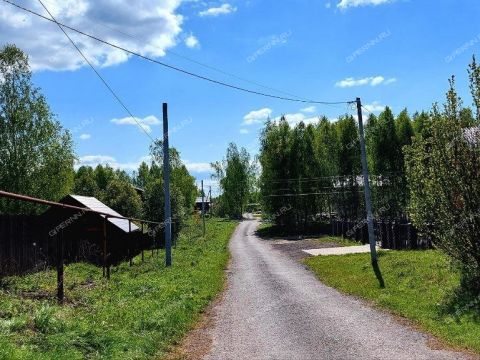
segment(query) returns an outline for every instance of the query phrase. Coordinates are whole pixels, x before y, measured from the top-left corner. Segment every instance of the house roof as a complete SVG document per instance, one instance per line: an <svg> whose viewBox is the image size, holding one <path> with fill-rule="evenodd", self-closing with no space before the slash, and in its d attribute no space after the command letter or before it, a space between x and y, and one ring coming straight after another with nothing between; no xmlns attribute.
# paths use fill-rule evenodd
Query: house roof
<svg viewBox="0 0 480 360"><path fill-rule="evenodd" d="M101 212L117 216L123 216L106 205L94 197L90 197L77 195L68 195L72 198L86 207L92 210ZM129 232L129 221L124 219L114 218L106 218L109 222L123 231L127 233ZM131 223L131 232L138 231L139 227L132 222ZM105 218L105 215L99 215L100 216Z"/></svg>

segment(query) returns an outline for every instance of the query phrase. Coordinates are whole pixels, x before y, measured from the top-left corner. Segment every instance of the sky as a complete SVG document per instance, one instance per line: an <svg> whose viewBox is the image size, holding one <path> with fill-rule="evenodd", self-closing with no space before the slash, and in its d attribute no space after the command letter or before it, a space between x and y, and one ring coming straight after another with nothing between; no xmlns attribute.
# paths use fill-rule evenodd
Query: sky
<svg viewBox="0 0 480 360"><path fill-rule="evenodd" d="M206 1L202 0L42 0L58 21L146 56L219 81L269 94L326 102L350 101L359 96L368 110L378 113L387 105L397 114L405 107L412 113L418 110L428 110L434 101L443 102L450 75L456 75L458 90L466 105L470 105L467 68L473 54L478 54L480 47L480 2L475 0L247 0ZM0 45L14 43L29 55L35 85L41 88L61 124L72 132L79 165L108 164L131 172L148 157L151 138L161 137L162 102L169 103L170 145L177 148L192 175L211 185L209 163L223 158L230 141L246 148L253 156L258 153L258 135L266 120L285 115L292 125L300 121L311 123L323 114L333 121L342 115L356 113L351 105L316 105L279 100L242 92L203 81L130 55L66 30L141 125L137 125L83 60L55 24L29 14L0 0ZM37 0L10 0L34 11L48 15Z"/></svg>

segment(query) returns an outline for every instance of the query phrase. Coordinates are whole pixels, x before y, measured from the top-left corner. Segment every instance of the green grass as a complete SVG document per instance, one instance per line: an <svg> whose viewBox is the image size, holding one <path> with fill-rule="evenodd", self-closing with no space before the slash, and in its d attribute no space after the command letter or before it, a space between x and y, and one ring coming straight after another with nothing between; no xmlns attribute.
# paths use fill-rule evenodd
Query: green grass
<svg viewBox="0 0 480 360"><path fill-rule="evenodd" d="M316 232L314 228L312 232L307 232L307 234L303 235L305 238L314 239L319 243L325 244L328 243L333 243L339 246L358 246L362 244L359 242L337 236L333 236L321 235L317 230ZM289 237L295 235L283 228L278 227L274 224L267 222L262 222L259 226L256 232L257 236L264 238Z"/></svg>
<svg viewBox="0 0 480 360"><path fill-rule="evenodd" d="M339 247L350 246L361 246L362 244L358 242L345 238L344 238L337 236L324 236L317 239L315 240L319 243L325 244L329 244L332 243L338 245Z"/></svg>
<svg viewBox="0 0 480 360"><path fill-rule="evenodd" d="M429 251L392 251L380 253L379 262L382 275L385 282L385 288L381 288L370 264L369 254L356 254L341 256L322 256L306 259L305 262L321 281L346 293L370 300L375 305L411 320L422 329L432 334L452 346L480 352L480 299L461 299L455 295L459 282L459 274L450 265L448 259L435 249Z"/></svg>
<svg viewBox="0 0 480 360"><path fill-rule="evenodd" d="M151 258L151 252L146 252L143 265L138 257L131 268L126 262L112 269L110 281L103 280L100 268L86 264L73 264L66 267L65 274L66 306L57 305L54 297L56 284L55 271L46 271L22 277L14 277L0 281L0 359L137 359L160 358L192 328L209 302L224 288L224 270L228 260L228 241L235 227L235 222L212 219L207 222L207 236L193 238L182 235L177 248L173 250L173 267L166 269L164 265L164 252Z"/></svg>

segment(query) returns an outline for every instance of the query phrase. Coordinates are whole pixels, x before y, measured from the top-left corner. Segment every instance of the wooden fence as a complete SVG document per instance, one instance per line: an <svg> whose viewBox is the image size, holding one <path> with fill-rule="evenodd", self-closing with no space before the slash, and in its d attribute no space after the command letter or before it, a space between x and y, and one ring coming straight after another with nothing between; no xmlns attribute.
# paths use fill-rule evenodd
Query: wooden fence
<svg viewBox="0 0 480 360"><path fill-rule="evenodd" d="M381 247L386 249L403 250L426 249L432 248L432 244L431 239L419 236L414 226L409 222L389 220L374 220L374 226L375 236ZM368 230L366 220L357 220L359 221L348 220L332 219L330 223L331 235L336 236L340 236L358 241L364 244L368 243Z"/></svg>
<svg viewBox="0 0 480 360"><path fill-rule="evenodd" d="M51 227L43 216L17 215L0 215L0 276L22 275L26 273L45 269L56 265L58 248L57 244L58 236L50 236L49 231ZM111 262L114 263L130 259L144 250L164 248L163 229L150 233L133 232L128 243L117 241L109 241L109 252L111 252ZM77 242L75 238L66 237L63 241L62 257L66 263L85 261L97 264L101 264L103 256L101 249L92 242ZM177 235L178 231L176 223L172 223L172 234Z"/></svg>
<svg viewBox="0 0 480 360"><path fill-rule="evenodd" d="M17 215L0 215L0 275L16 275L37 269L44 268L47 266L49 257L48 250L50 247L48 236L45 236L44 226L39 216Z"/></svg>

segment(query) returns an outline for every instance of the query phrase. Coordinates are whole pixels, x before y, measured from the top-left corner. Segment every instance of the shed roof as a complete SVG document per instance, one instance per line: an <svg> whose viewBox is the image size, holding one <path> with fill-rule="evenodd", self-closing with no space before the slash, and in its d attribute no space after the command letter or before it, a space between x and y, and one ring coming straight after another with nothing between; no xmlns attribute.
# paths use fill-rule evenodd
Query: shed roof
<svg viewBox="0 0 480 360"><path fill-rule="evenodd" d="M106 205L94 197L90 197L77 195L68 195L72 198L86 207L92 210L101 212L117 216L123 216ZM127 233L129 232L129 221L124 219L114 218L106 218L109 222L123 231ZM132 222L131 225L131 232L138 231L139 227ZM99 215L100 216L105 218L105 215Z"/></svg>

